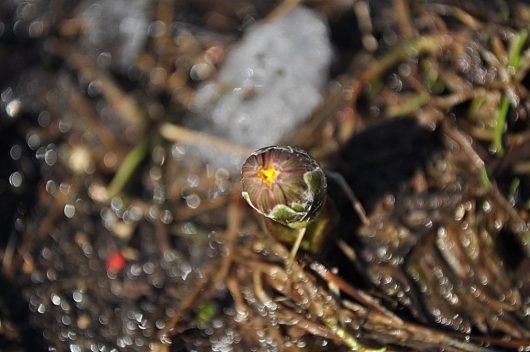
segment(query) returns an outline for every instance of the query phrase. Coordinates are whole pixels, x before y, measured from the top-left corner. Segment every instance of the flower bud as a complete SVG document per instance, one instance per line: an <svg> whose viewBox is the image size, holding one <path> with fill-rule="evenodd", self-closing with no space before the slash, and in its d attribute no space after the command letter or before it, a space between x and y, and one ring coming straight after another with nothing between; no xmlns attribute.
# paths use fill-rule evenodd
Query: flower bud
<svg viewBox="0 0 530 352"><path fill-rule="evenodd" d="M284 225L294 228L306 226L314 217L323 205L326 195L326 179L323 171L316 161L303 150L288 146L273 146L260 149L252 153L243 164L241 174L242 196L255 210L267 217Z"/></svg>

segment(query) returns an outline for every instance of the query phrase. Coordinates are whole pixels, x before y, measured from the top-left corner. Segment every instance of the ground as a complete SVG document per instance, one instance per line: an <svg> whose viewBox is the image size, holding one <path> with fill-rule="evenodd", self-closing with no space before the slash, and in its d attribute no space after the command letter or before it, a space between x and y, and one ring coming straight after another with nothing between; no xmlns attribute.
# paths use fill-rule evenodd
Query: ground
<svg viewBox="0 0 530 352"><path fill-rule="evenodd" d="M0 3L0 149L5 166L0 171L0 259L0 350L5 351L199 351L298 350L477 351L524 350L530 348L529 212L529 91L530 47L528 37L530 6L522 1L354 1L200 1L10 0ZM277 143L302 147L320 163L328 175L327 214L332 225L317 253L298 251L295 263L288 263L290 244L280 242L279 233L241 199L239 174L214 154L201 154L205 147L244 158L253 148L232 138L230 124L221 126L224 134L199 122L209 110L196 111L197 91L222 76L223 64L251 29L285 17L297 6L303 6L326 24L334 57L320 85L321 102L309 114L289 133L280 137ZM256 86L239 90L242 102L253 102L263 94ZM278 81L290 73L276 70ZM224 86L220 100L232 91Z"/></svg>

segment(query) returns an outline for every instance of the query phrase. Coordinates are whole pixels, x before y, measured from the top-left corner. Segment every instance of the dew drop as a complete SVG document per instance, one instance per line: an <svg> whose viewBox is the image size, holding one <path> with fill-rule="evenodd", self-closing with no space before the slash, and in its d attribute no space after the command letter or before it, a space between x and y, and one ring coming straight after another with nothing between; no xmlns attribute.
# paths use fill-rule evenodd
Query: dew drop
<svg viewBox="0 0 530 352"><path fill-rule="evenodd" d="M195 209L199 207L201 202L201 201L200 197L196 194L191 194L185 197L186 203L189 208Z"/></svg>
<svg viewBox="0 0 530 352"><path fill-rule="evenodd" d="M38 134L33 132L34 133L31 132L27 134L26 139L27 144L30 149L35 150L37 149L40 144L40 138Z"/></svg>
<svg viewBox="0 0 530 352"><path fill-rule="evenodd" d="M45 152L44 159L45 162L48 166L52 166L56 163L57 159L57 152L53 149L49 149Z"/></svg>
<svg viewBox="0 0 530 352"><path fill-rule="evenodd" d="M9 183L15 188L17 188L21 186L23 182L23 176L20 172L16 171L9 176Z"/></svg>
<svg viewBox="0 0 530 352"><path fill-rule="evenodd" d="M52 294L51 297L51 302L55 305L57 306L60 305L61 301L60 295L59 297L57 294Z"/></svg>
<svg viewBox="0 0 530 352"><path fill-rule="evenodd" d="M70 204L66 204L64 208L64 215L68 218L72 218L75 214L76 210L74 205Z"/></svg>
<svg viewBox="0 0 530 352"><path fill-rule="evenodd" d="M40 127L47 127L49 124L51 120L51 116L49 112L47 111L43 111L39 113L37 121Z"/></svg>
<svg viewBox="0 0 530 352"><path fill-rule="evenodd" d="M11 101L7 104L7 105L5 109L7 114L12 118L15 118L19 113L22 105L20 100L16 99Z"/></svg>
<svg viewBox="0 0 530 352"><path fill-rule="evenodd" d="M166 209L167 210L163 210L160 215L160 219L162 222L162 223L166 224L166 225L171 223L173 221L173 217L170 211Z"/></svg>
<svg viewBox="0 0 530 352"><path fill-rule="evenodd" d="M16 144L12 146L10 150L10 157L14 160L19 160L22 155L22 150L20 146L21 145Z"/></svg>
<svg viewBox="0 0 530 352"><path fill-rule="evenodd" d="M172 157L176 160L182 160L184 157L186 153L186 150L184 146L178 144L174 144L171 149L171 153Z"/></svg>
<svg viewBox="0 0 530 352"><path fill-rule="evenodd" d="M34 21L29 25L28 32L29 36L33 38L38 37L42 35L44 30L44 26L43 22L39 20L40 21Z"/></svg>

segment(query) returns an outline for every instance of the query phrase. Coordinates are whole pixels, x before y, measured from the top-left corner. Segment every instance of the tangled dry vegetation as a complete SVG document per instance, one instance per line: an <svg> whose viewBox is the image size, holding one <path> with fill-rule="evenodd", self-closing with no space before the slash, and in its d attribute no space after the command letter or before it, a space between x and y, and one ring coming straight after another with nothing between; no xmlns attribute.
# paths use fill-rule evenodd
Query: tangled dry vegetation
<svg viewBox="0 0 530 352"><path fill-rule="evenodd" d="M177 117L188 112L197 84L188 73L195 64L207 62L215 75L230 41L207 26L216 23L232 36L237 32L236 3L217 1L207 11L204 4L162 0L153 7L158 22L170 28L175 13L209 12L223 15L203 24L205 32L173 38L170 30L153 35L127 78L103 67L81 51L75 40L84 26L61 1L49 1L57 7L54 18L42 17L43 29L38 38L45 64L21 72L18 85L2 103L16 99L22 112L33 117L4 126L4 130L23 135L29 147L20 152L29 160L36 152L41 164L17 165L35 180L35 205L27 214L20 234L8 240L1 253L3 279L22 294L31 328L15 318L2 297L0 334L9 350L17 351L23 340L67 350L114 347L156 351L185 350L357 350L466 351L527 350L530 345L530 281L526 273L530 263L530 234L528 228L530 152L528 75L530 67L528 32L530 7L522 2L439 1L433 2L395 0L385 9L370 9L371 2L355 1L353 8L333 2L308 1L304 4L321 12L333 24L351 26L360 40L355 52L341 48L334 78L320 107L298 132L284 143L305 147L329 169L341 175L360 200L366 214L345 195L342 181L330 180L330 197L340 213L340 224L320 256L301 253L293 267L286 266L290 249L274 239L240 197L239 180L222 169L214 170L186 154L186 145L206 144L244 154L247 148L182 127ZM285 0L275 8L254 4L263 21L279 16L300 2ZM109 272L108 258L119 251L127 262L122 270Z"/></svg>

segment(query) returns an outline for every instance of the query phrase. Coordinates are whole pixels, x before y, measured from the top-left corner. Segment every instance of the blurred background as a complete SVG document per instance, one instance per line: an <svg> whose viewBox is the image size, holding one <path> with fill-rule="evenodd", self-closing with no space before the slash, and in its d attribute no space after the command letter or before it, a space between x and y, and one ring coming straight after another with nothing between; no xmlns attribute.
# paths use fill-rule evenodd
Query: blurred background
<svg viewBox="0 0 530 352"><path fill-rule="evenodd" d="M530 346L530 235L528 223L530 203L529 42L530 5L527 1L313 0L256 1L252 0L3 0L0 4L0 240L0 351L291 351L304 350L473 351L528 350ZM240 197L239 172L241 164L253 150L270 145L295 145L306 149L329 173L328 196L337 222L318 254L300 252L294 269L285 264L290 245L278 242Z"/></svg>

